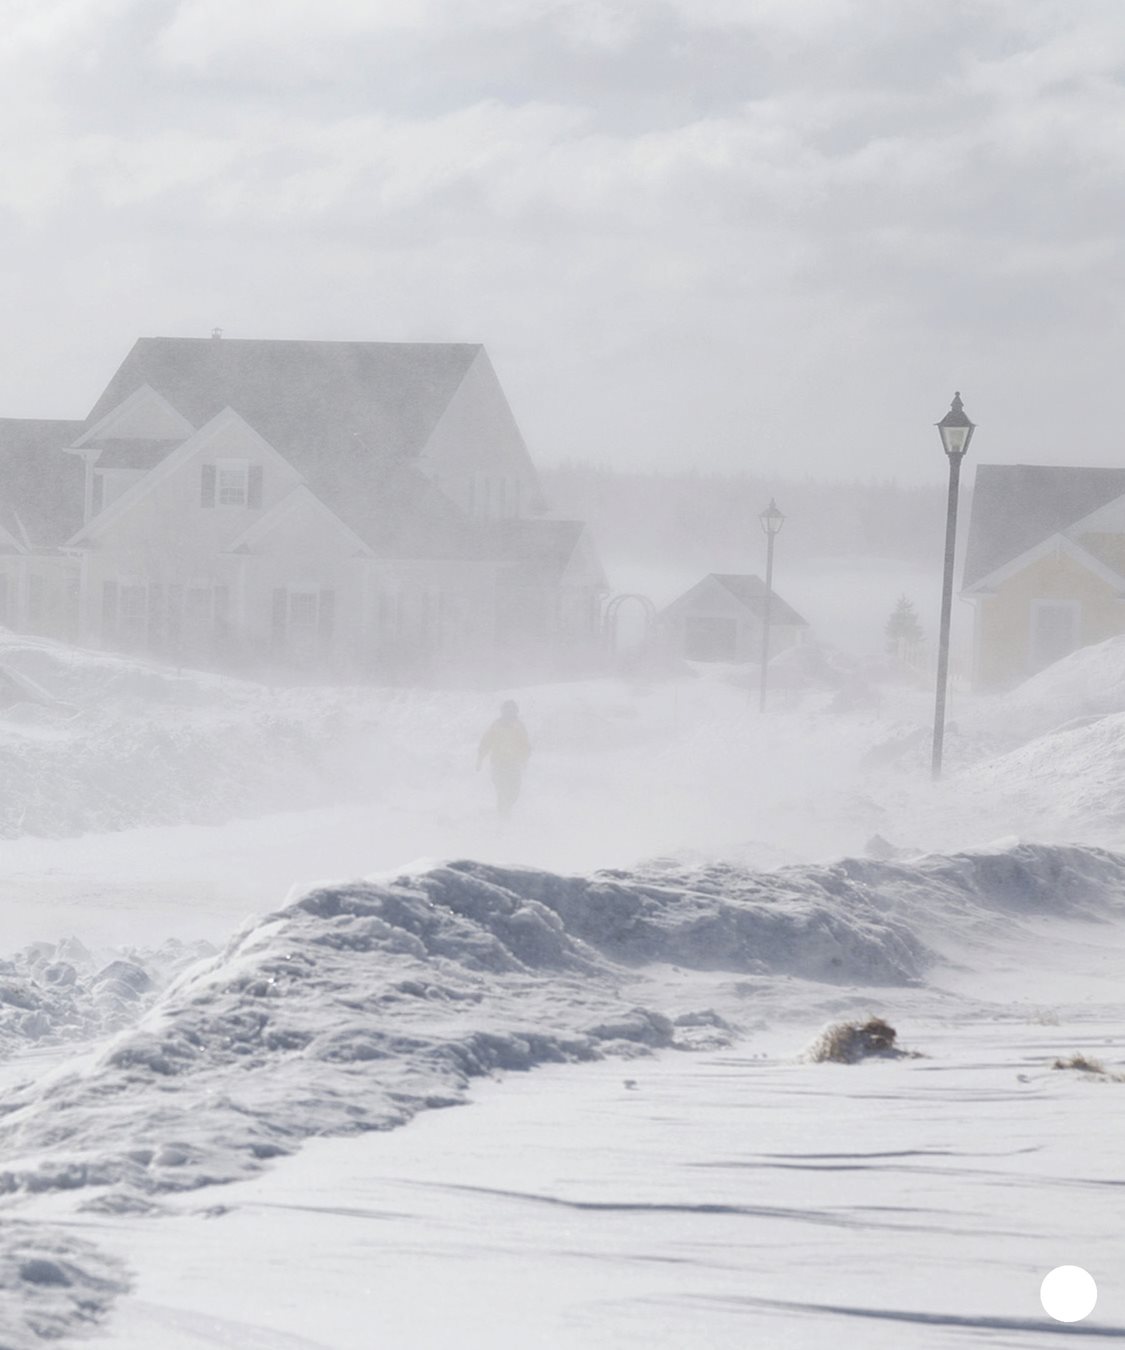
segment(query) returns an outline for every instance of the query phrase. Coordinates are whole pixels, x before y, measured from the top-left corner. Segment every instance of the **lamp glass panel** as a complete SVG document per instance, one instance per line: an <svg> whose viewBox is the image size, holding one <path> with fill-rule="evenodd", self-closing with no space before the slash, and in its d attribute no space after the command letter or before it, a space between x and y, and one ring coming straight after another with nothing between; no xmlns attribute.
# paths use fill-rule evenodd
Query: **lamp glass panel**
<svg viewBox="0 0 1125 1350"><path fill-rule="evenodd" d="M966 426L941 426L941 435L944 447L947 453L956 454L964 453L967 446L968 439L971 428Z"/></svg>

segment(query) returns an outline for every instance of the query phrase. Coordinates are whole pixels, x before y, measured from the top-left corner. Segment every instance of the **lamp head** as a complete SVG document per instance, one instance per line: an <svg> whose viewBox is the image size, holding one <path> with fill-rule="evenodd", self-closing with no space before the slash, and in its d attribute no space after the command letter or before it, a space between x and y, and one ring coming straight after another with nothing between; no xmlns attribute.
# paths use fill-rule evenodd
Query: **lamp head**
<svg viewBox="0 0 1125 1350"><path fill-rule="evenodd" d="M771 498L769 506L758 516L764 533L768 536L774 536L780 532L786 518L777 506L775 500Z"/></svg>
<svg viewBox="0 0 1125 1350"><path fill-rule="evenodd" d="M962 456L967 452L975 427L964 411L960 393L956 391L949 411L937 425L945 453L949 456Z"/></svg>

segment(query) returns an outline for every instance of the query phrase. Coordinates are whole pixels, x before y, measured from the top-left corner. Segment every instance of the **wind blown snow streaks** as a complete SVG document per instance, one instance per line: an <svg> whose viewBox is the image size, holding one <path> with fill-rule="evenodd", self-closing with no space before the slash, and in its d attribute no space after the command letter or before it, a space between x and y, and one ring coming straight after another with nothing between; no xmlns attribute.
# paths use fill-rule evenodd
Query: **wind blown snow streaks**
<svg viewBox="0 0 1125 1350"><path fill-rule="evenodd" d="M660 1003L662 965L735 973L794 975L828 984L916 985L933 957L919 933L948 920L1017 911L1105 914L1125 891L1125 858L1090 850L1023 847L1008 852L929 859L913 866L857 861L760 875L725 866L687 868L657 863L639 871L564 877L529 869L457 862L409 876L321 888L245 928L222 954L186 972L139 1021L82 1068L0 1101L0 1194L89 1186L116 1188L93 1201L101 1209L150 1204L144 1197L247 1176L310 1136L388 1129L426 1108L459 1102L476 1074L689 1043L699 1010L675 1018L635 1000Z"/></svg>

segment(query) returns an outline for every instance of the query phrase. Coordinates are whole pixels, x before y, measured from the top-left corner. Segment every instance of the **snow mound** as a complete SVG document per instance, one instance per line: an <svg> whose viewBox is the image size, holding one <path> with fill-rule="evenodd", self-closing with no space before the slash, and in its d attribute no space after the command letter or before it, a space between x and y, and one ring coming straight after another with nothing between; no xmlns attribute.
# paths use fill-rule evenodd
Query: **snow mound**
<svg viewBox="0 0 1125 1350"><path fill-rule="evenodd" d="M1044 669L998 699L991 713L1014 733L1026 737L1049 731L1075 719L1099 716L1110 713L1125 713L1125 637L1115 637L1095 645L1081 648Z"/></svg>
<svg viewBox="0 0 1125 1350"><path fill-rule="evenodd" d="M128 1287L119 1264L94 1247L70 1235L6 1218L0 1230L0 1345L6 1350L24 1350L95 1328L108 1311L115 1297Z"/></svg>
<svg viewBox="0 0 1125 1350"><path fill-rule="evenodd" d="M367 768L363 748L371 727L360 713L347 714L327 700L286 701L262 692L257 707L200 713L184 709L143 709L133 715L90 713L48 726L5 717L0 723L0 778L6 786L0 806L0 836L31 834L56 837L166 823L218 823L234 817L323 805L369 791L375 771Z"/></svg>
<svg viewBox="0 0 1125 1350"><path fill-rule="evenodd" d="M127 950L100 959L74 940L58 943L35 943L0 963L0 1061L28 1046L46 1046L101 1038L134 1022L177 973L214 951L206 943L184 944L172 939L153 951Z"/></svg>
<svg viewBox="0 0 1125 1350"><path fill-rule="evenodd" d="M667 996L666 965L873 987L917 983L936 956L923 938L966 923L1008 929L1011 915L1025 912L1121 916L1125 858L1095 850L1022 846L1002 852L928 858L914 864L858 859L761 875L730 866L679 867L658 863L639 870L569 878L530 869L457 862L397 878L323 887L245 928L221 954L186 971L137 1022L82 1067L9 1095L0 1106L0 1194L87 1186L119 1188L95 1199L102 1207L141 1203L144 1197L247 1176L310 1136L391 1128L426 1108L459 1103L474 1075L694 1043L662 1008L642 1006Z"/></svg>
<svg viewBox="0 0 1125 1350"><path fill-rule="evenodd" d="M988 801L1003 800L1011 816L1021 821L1022 828L1048 840L1075 835L1111 843L1120 839L1125 821L1125 712L1097 717L1087 722L1068 725L1034 739L1016 749L962 771L957 788Z"/></svg>
<svg viewBox="0 0 1125 1350"><path fill-rule="evenodd" d="M246 928L222 954L187 971L139 1021L83 1068L8 1097L0 1107L0 1150L6 1158L0 1193L95 1185L125 1187L134 1197L243 1177L308 1136L390 1128L425 1108L460 1102L473 1075L616 1053L634 1055L676 1043L693 1044L693 1027L682 1037L664 1012L637 1004L623 988L643 982L638 969L659 962L734 972L800 972L819 980L896 984L916 982L927 956L908 930L846 876L796 869L781 879L720 867L565 877L463 861L387 882L362 882L319 889Z"/></svg>

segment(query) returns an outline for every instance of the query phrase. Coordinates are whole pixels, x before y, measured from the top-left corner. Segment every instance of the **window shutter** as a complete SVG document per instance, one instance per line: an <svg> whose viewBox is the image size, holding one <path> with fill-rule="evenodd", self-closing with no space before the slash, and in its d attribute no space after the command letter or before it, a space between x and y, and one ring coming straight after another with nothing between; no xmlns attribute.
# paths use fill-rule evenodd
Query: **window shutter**
<svg viewBox="0 0 1125 1350"><path fill-rule="evenodd" d="M248 491L247 504L250 509L258 509L262 508L263 482L263 466L252 463L249 467L248 478Z"/></svg>
<svg viewBox="0 0 1125 1350"><path fill-rule="evenodd" d="M204 464L202 468L201 483L201 507L212 508L216 503L216 465Z"/></svg>
<svg viewBox="0 0 1125 1350"><path fill-rule="evenodd" d="M284 647L286 635L287 619L288 595L286 588L281 587L273 589L272 614L272 639L274 648L279 650Z"/></svg>
<svg viewBox="0 0 1125 1350"><path fill-rule="evenodd" d="M103 582L102 612L102 631L103 637L114 637L117 631L118 609L118 585L116 580L107 580Z"/></svg>
<svg viewBox="0 0 1125 1350"><path fill-rule="evenodd" d="M326 647L331 643L334 625L335 595L334 590L326 589L321 589L319 596L318 619L318 635L321 644Z"/></svg>

